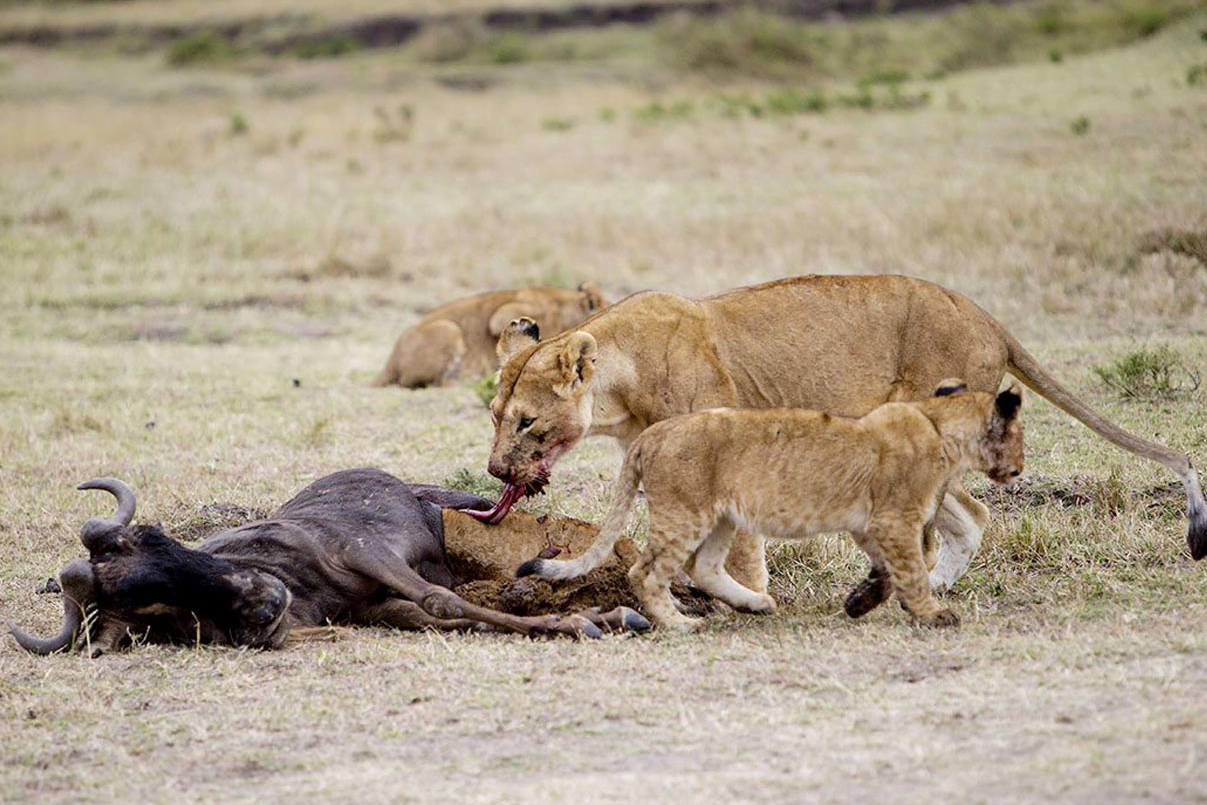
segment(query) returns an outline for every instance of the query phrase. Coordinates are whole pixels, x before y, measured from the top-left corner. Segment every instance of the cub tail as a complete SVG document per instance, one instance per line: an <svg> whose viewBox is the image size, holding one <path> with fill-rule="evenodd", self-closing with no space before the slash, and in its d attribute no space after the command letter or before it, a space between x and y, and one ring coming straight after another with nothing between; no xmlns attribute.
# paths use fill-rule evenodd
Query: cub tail
<svg viewBox="0 0 1207 805"><path fill-rule="evenodd" d="M640 438L629 451L620 472L611 507L605 519L599 535L589 548L576 558L567 560L535 559L523 563L516 571L517 578L531 575L550 580L572 579L585 575L603 563L612 552L616 543L623 534L630 509L637 493L640 481Z"/></svg>

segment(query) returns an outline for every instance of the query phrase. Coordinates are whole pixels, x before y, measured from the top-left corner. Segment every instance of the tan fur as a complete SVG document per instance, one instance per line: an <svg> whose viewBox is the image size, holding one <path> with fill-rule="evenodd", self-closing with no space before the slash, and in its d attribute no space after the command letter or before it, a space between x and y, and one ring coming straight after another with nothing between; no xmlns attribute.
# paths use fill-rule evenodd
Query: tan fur
<svg viewBox="0 0 1207 805"><path fill-rule="evenodd" d="M1007 371L1102 436L1125 449L1161 463L1179 473L1187 490L1192 549L1198 533L1207 544L1207 507L1187 456L1128 433L1093 411L1046 372L999 323L967 298L934 284L909 277L885 276L806 276L775 281L696 301L656 291L633 295L586 321L579 329L520 348L502 370L498 392L490 407L497 427L489 467L496 476L517 484L531 481L586 435L608 435L627 445L650 425L675 415L722 406L746 408L800 407L859 417L885 402L923 399L944 377L962 377L973 391L995 393ZM960 535L965 545L946 583L959 577L975 550L989 513L955 482L935 519L946 548L953 535ZM734 575L753 589L766 590L765 563L757 538L740 534L734 552L747 557L743 566L729 565Z"/></svg>
<svg viewBox="0 0 1207 805"><path fill-rule="evenodd" d="M535 321L543 332L553 335L575 326L607 304L599 289L591 283L584 283L576 290L544 286L485 293L448 303L433 310L399 336L389 358L372 384L379 386L396 384L408 388L445 385L461 379L475 379L497 368L496 345L500 335L512 320L525 317Z"/></svg>
<svg viewBox="0 0 1207 805"><path fill-rule="evenodd" d="M649 505L650 529L646 551L630 571L630 580L648 615L663 627L692 628L699 621L679 614L669 593L671 580L686 567L698 587L742 611L767 613L775 608L771 597L737 583L723 567L737 527L747 527L776 538L799 539L821 532L848 531L872 559L872 580L885 576L907 611L925 625L956 625L958 618L934 600L927 577L922 538L924 525L934 518L947 485L968 470L980 470L1001 483L1016 477L1023 469L1022 428L1017 413L1021 398L1017 385L997 396L969 391L912 403L885 403L858 420L798 409L747 410L719 409L672 418L651 427L635 440L627 455L612 508L596 545L581 559L569 562L543 560L533 570L542 577L560 577L560 567L575 565L574 571L611 548L611 542L621 533L638 484L642 485ZM884 599L880 594L859 616Z"/></svg>
<svg viewBox="0 0 1207 805"><path fill-rule="evenodd" d="M446 551L450 562L459 577L476 580L505 580L514 578L515 567L551 548L558 551L557 559L569 559L579 556L597 540L600 531L596 525L570 517L515 512L499 525L487 525L456 509L444 509L442 513Z"/></svg>

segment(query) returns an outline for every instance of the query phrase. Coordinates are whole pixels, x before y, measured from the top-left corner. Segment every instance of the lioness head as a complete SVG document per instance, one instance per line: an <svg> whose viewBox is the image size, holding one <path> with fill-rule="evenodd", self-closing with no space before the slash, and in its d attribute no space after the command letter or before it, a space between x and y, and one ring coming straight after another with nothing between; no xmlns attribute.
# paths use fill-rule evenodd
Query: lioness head
<svg viewBox="0 0 1207 805"><path fill-rule="evenodd" d="M971 469L982 471L995 483L1004 484L1013 481L1021 474L1024 462L1023 429L1020 416L1022 398L1021 387L1016 382L995 396L981 393L969 393L967 385L960 379L946 379L939 384L934 393L935 398L950 398L945 418L954 423L963 420L975 425L974 433L967 435L975 440L975 449L970 452Z"/></svg>
<svg viewBox="0 0 1207 805"><path fill-rule="evenodd" d="M591 424L591 405L590 384L594 374L597 349L595 338L587 332L577 331L543 343L524 335L522 322L517 322L506 338L511 350L500 376L499 389L490 406L496 433L488 468L490 473L509 484L527 488L530 495L542 487L554 462L585 435Z"/></svg>

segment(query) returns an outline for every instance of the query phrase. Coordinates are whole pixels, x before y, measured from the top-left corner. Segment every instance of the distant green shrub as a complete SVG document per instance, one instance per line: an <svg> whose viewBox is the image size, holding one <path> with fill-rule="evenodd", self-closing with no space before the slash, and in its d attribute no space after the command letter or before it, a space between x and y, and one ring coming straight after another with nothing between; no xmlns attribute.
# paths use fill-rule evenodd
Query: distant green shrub
<svg viewBox="0 0 1207 805"><path fill-rule="evenodd" d="M228 130L232 136L237 136L245 134L250 130L250 126L246 117L240 112L236 112L231 115Z"/></svg>
<svg viewBox="0 0 1207 805"><path fill-rule="evenodd" d="M645 122L660 122L670 120L683 120L689 118L694 114L695 104L689 100L676 100L665 104L660 101L654 101L635 110L633 114L635 119Z"/></svg>
<svg viewBox="0 0 1207 805"><path fill-rule="evenodd" d="M490 39L485 46L485 55L488 62L501 65L521 63L532 60L533 56L531 45L528 39L520 34L506 33Z"/></svg>
<svg viewBox="0 0 1207 805"><path fill-rule="evenodd" d="M361 45L359 41L347 34L300 41L293 46L292 51L295 56L304 59L331 58L340 56L360 49Z"/></svg>
<svg viewBox="0 0 1207 805"><path fill-rule="evenodd" d="M757 75L799 73L810 68L815 60L809 26L772 13L750 10L743 10L712 19L674 22L661 28L661 39L672 60L686 69L703 72L721 72Z"/></svg>
<svg viewBox="0 0 1207 805"><path fill-rule="evenodd" d="M1090 130L1090 120L1084 116L1080 116L1072 121L1070 125L1071 132L1076 135L1084 135Z"/></svg>
<svg viewBox="0 0 1207 805"><path fill-rule="evenodd" d="M189 65L220 62L236 55L237 51L232 41L218 32L206 29L194 32L171 42L166 49L166 61L172 66L180 67Z"/></svg>
<svg viewBox="0 0 1207 805"><path fill-rule="evenodd" d="M542 120L541 125L542 129L549 131L562 132L570 130L577 124L574 118L568 118L550 117Z"/></svg>
<svg viewBox="0 0 1207 805"><path fill-rule="evenodd" d="M1165 344L1154 348L1142 348L1129 353L1108 364L1093 367L1093 371L1106 386L1125 399L1138 400L1166 399L1198 389L1201 379L1198 373L1189 368L1178 354Z"/></svg>

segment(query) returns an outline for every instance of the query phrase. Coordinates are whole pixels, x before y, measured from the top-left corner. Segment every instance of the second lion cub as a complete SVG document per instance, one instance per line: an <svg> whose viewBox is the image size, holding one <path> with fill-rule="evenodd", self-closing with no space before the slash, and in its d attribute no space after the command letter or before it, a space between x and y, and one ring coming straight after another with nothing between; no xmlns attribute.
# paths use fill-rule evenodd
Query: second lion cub
<svg viewBox="0 0 1207 805"><path fill-rule="evenodd" d="M669 584L684 567L698 587L741 611L766 613L776 607L772 598L739 585L725 570L725 561L737 526L781 539L799 539L821 532L848 531L871 559L872 573L850 596L845 607L854 617L865 613L895 591L903 607L921 623L933 626L957 626L959 617L932 597L923 550L923 528L934 516L948 483L971 469L986 473L994 482L1005 483L1020 475L1023 464L1021 393L1017 383L996 395L968 392L960 380L942 382L932 398L918 402L889 402L856 419L797 409L750 410L714 409L667 419L646 429L629 448L610 510L598 540L581 557L568 561L538 559L523 564L516 573L554 579L580 576L606 557L622 532L639 484L649 504L650 529L647 548L628 574L647 614L661 626L690 630L700 622L677 611Z"/></svg>

